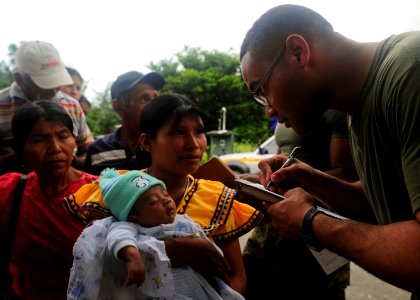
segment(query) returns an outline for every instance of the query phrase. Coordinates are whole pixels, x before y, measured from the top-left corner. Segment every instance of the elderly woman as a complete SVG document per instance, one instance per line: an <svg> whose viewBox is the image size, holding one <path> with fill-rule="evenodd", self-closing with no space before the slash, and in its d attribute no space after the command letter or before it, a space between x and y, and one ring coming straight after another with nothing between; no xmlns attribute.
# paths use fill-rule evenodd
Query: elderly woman
<svg viewBox="0 0 420 300"><path fill-rule="evenodd" d="M13 147L15 152L28 169L33 170L28 175L21 205L19 210L12 251L10 267L12 271L15 291L24 299L66 299L66 294L70 269L73 261L72 248L74 243L84 227L84 223L70 215L63 205L62 198L78 190L83 185L91 182L97 178L71 167L75 144L75 138L73 134L73 123L65 110L53 102L47 101L39 101L32 105L22 107L13 117L12 126L14 141ZM10 212L11 205L14 200L14 195L21 173L6 173L0 177L0 227L2 243L6 234Z"/></svg>

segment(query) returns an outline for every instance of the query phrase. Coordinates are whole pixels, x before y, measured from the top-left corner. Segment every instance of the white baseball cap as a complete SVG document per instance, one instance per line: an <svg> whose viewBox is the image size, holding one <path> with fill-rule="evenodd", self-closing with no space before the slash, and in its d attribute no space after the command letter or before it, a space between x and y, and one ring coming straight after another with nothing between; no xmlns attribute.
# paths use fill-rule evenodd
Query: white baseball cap
<svg viewBox="0 0 420 300"><path fill-rule="evenodd" d="M20 73L28 74L30 77L39 88L46 89L52 89L60 87L60 86L73 84L73 80L67 71L56 48L50 43L39 41L30 41L24 43L17 49L15 59L16 67L16 71Z"/></svg>

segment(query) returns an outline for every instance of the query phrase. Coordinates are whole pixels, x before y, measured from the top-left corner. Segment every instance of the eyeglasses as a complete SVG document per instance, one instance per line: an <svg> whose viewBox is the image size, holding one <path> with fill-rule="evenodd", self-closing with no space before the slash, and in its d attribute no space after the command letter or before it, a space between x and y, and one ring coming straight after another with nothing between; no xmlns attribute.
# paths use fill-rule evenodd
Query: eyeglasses
<svg viewBox="0 0 420 300"><path fill-rule="evenodd" d="M271 106L270 100L261 94L262 89L263 90L264 86L271 75L272 72L277 64L278 63L285 52L285 48L282 48L282 49L275 57L265 73L261 80L253 92L252 90L251 92L253 95L256 102L264 106Z"/></svg>

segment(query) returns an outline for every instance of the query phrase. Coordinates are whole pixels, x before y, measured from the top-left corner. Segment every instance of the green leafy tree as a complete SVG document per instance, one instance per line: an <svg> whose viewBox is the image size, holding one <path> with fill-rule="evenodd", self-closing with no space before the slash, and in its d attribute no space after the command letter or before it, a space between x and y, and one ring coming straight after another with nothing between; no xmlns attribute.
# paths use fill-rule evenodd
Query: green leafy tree
<svg viewBox="0 0 420 300"><path fill-rule="evenodd" d="M182 51L176 54L171 58L162 60L156 63L152 62L148 65L149 69L160 73L165 79L166 83L161 93L176 93L183 94L197 102L208 117L207 131L215 130L219 128L220 111L222 107L227 108L226 129L236 132L235 141L256 144L268 137L268 121L262 107L256 104L246 87L240 75L239 60L238 55L234 53L225 53L218 51L209 51L186 46ZM88 115L88 123L94 135L97 136L113 132L120 121L118 115L113 111L109 95L109 85L105 92L97 94L96 98L92 101L93 105Z"/></svg>
<svg viewBox="0 0 420 300"><path fill-rule="evenodd" d="M217 130L219 127L220 109L225 106L227 110L226 129L234 131L237 135L235 140L256 143L268 135L268 120L265 116L263 108L255 104L240 75L238 54L204 50L186 46L183 50L170 59L164 59L157 63L150 63L148 67L164 76L166 83L161 93L182 93L191 99L195 100L208 117L207 130Z"/></svg>
<svg viewBox="0 0 420 300"><path fill-rule="evenodd" d="M117 125L120 124L120 118L113 109L109 93L109 85L106 90L102 93L97 93L97 94L93 102L94 103L89 111L87 118L87 123L91 130L93 135L96 137L114 132Z"/></svg>
<svg viewBox="0 0 420 300"><path fill-rule="evenodd" d="M0 89L2 89L8 87L13 81L13 72L15 64L14 61L14 56L17 49L17 46L14 44L10 44L8 47L8 52L9 60L8 62L4 61L0 61Z"/></svg>

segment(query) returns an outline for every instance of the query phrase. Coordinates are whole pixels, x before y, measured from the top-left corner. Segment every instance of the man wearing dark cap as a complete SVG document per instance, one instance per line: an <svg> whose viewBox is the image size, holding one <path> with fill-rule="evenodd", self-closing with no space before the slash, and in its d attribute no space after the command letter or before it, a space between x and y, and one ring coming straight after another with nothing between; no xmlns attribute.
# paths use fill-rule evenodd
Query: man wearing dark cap
<svg viewBox="0 0 420 300"><path fill-rule="evenodd" d="M164 85L164 80L162 76L157 73L153 72L144 75L135 71L130 71L117 77L116 81L111 85L111 95L113 108L121 118L121 127L114 132L99 139L89 145L84 170L89 173L99 175L102 170L108 167L117 169L132 170L136 170L137 166L135 157L136 149L138 144L140 116L142 112L144 105L157 96L158 92Z"/></svg>

